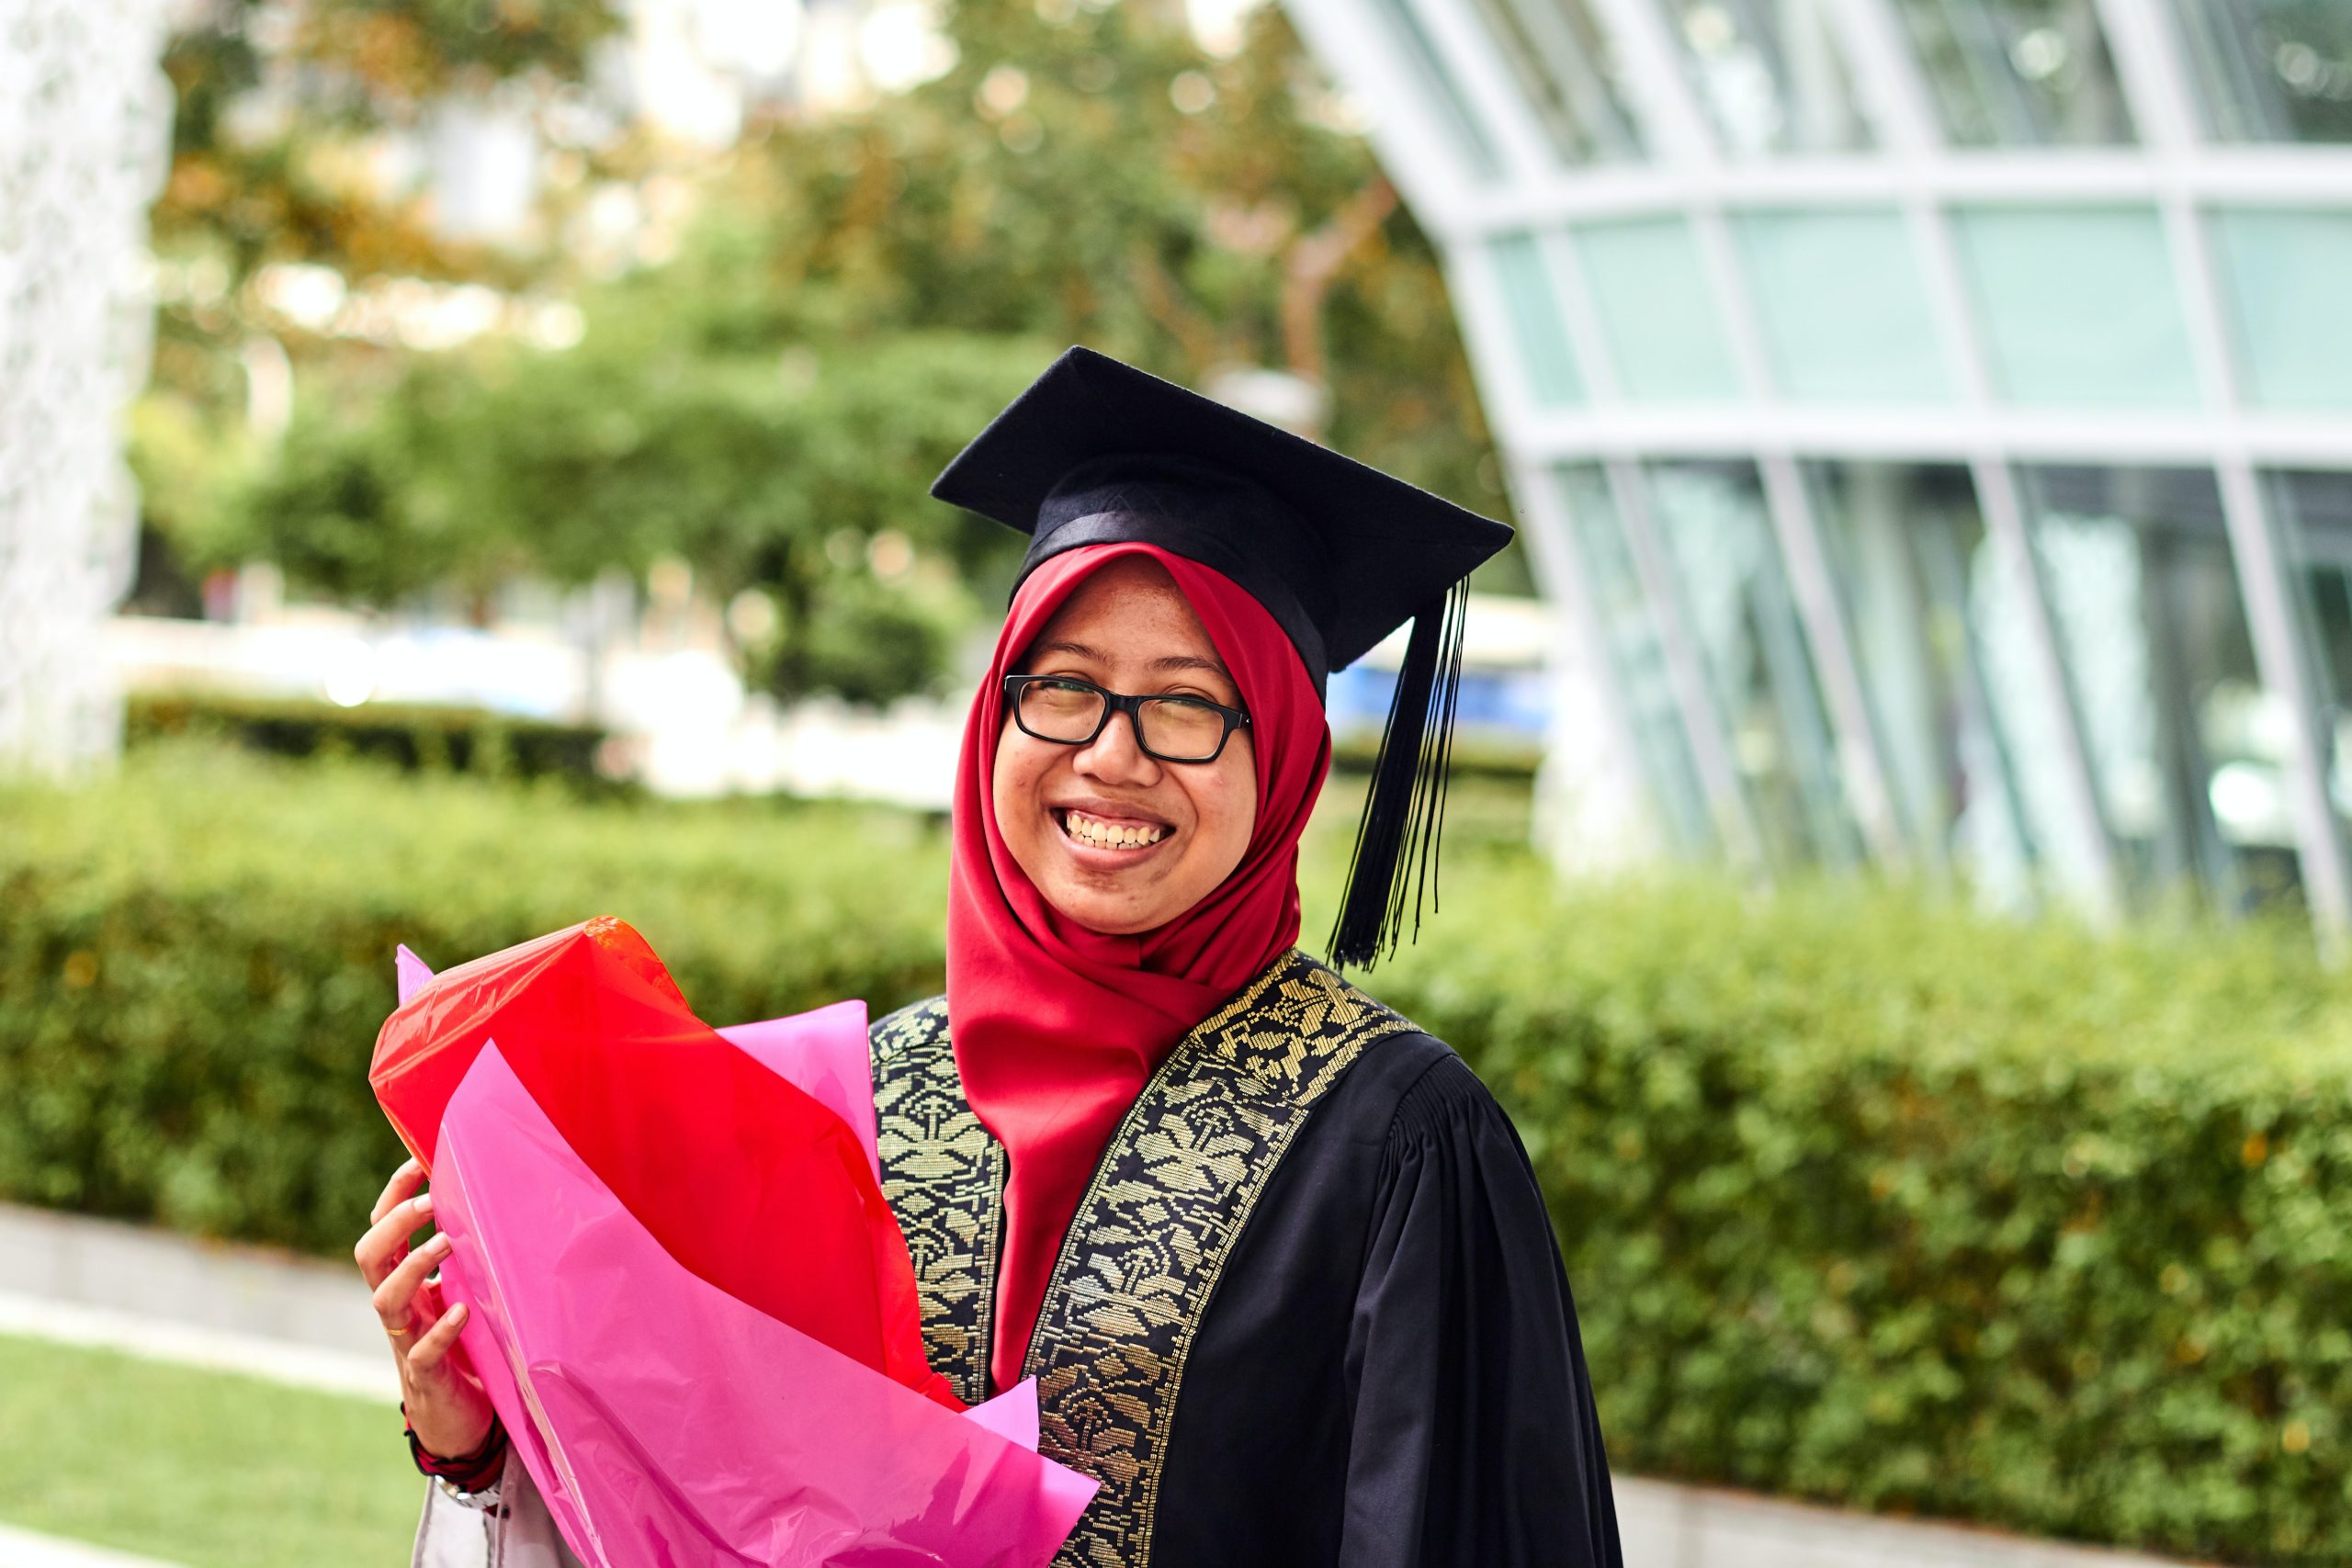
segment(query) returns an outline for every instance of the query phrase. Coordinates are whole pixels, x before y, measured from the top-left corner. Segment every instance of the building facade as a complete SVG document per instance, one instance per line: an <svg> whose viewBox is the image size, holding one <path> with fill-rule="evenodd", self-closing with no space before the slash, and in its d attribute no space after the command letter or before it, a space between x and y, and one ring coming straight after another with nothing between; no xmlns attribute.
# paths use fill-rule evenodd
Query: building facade
<svg viewBox="0 0 2352 1568"><path fill-rule="evenodd" d="M1564 652L1556 773L1653 849L1725 857L1765 876L1801 865L1883 863L1954 880L2005 908L2061 898L2106 918L2193 892L2225 913L2294 900L2333 942L2352 912L2345 824L2352 804L2352 8L2339 0L1287 0L1303 33L1371 117L1383 160L1439 245Z"/></svg>

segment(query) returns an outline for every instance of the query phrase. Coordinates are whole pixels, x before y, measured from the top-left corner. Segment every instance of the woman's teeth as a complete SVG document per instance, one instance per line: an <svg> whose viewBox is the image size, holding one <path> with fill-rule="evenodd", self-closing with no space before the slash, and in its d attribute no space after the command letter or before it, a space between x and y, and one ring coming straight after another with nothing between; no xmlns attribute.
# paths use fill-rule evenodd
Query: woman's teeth
<svg viewBox="0 0 2352 1568"><path fill-rule="evenodd" d="M1078 841L1096 847L1116 848L1146 846L1159 841L1166 836L1168 829L1161 825L1126 826L1106 822L1073 809L1064 812L1064 828L1068 835Z"/></svg>

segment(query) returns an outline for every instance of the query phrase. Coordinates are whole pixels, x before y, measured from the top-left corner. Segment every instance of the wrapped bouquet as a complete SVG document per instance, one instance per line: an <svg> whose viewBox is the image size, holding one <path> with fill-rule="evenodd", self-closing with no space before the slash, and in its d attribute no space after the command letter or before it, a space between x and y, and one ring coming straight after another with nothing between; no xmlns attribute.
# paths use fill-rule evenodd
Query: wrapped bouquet
<svg viewBox="0 0 2352 1568"><path fill-rule="evenodd" d="M967 1412L924 1361L912 1266L877 1179L863 1002L720 1032L696 1019L646 942L624 922L602 918L434 976L403 953L401 1002L380 1033L370 1074L380 1105L434 1179L435 1218L453 1244L442 1269L444 1302L472 1303L460 1343L572 1551L589 1564L936 1564L943 1568L1010 1568L1048 1562L1094 1492L1094 1482L1037 1455L1034 1384Z"/></svg>

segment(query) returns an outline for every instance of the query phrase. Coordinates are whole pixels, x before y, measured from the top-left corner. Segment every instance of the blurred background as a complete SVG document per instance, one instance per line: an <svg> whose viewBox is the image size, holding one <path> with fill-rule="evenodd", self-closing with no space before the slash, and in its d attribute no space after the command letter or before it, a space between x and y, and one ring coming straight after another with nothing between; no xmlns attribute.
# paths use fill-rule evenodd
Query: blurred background
<svg viewBox="0 0 2352 1568"><path fill-rule="evenodd" d="M931 475L1064 345L1081 341L1343 449L1521 529L1476 581L1441 912L1367 984L1461 1047L1518 1118L1561 1227L1625 1511L1629 1562L1778 1564L2352 1562L2352 5L2304 0L0 0L0 1563L397 1562L418 1497L345 1253L398 1150L363 1081L399 941L450 964L603 911L637 923L714 1022L864 996L877 1010L938 989L946 792L962 709L1019 559L1014 540L928 500ZM1340 766L1309 854L1308 936L1320 933L1391 679L1385 649L1331 684Z"/></svg>

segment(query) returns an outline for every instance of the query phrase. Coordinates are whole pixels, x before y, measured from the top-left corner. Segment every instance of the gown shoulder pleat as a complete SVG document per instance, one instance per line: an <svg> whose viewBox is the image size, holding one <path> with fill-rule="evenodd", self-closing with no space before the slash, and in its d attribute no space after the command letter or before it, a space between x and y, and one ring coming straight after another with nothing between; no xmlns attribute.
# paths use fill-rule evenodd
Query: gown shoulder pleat
<svg viewBox="0 0 2352 1568"><path fill-rule="evenodd" d="M1565 1268L1531 1163L1510 1122L1469 1068L1448 1052L1403 1095L1385 1140L1349 1340L1348 1376L1355 1393L1340 1562L1353 1568L1618 1564L1619 1546L1606 1461Z"/></svg>
<svg viewBox="0 0 2352 1568"><path fill-rule="evenodd" d="M1365 1568L1623 1568L1609 1473L1563 1258L1528 1156L1508 1117L1474 1074L1442 1041L1416 1032L1385 1042L1350 1069L1282 1160L1204 1310L1174 1418L1151 1555L1152 1568L1327 1563Z"/></svg>

